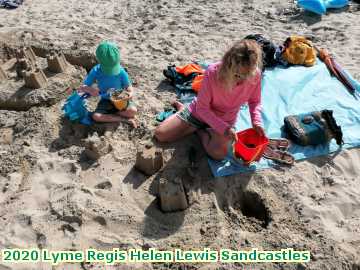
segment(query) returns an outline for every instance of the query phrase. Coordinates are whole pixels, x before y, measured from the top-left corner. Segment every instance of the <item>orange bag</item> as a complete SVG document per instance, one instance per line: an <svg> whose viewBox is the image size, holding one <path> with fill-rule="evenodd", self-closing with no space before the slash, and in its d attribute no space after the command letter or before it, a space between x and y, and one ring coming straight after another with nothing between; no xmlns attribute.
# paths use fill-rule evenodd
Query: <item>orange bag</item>
<svg viewBox="0 0 360 270"><path fill-rule="evenodd" d="M312 66L316 63L316 51L313 46L311 42L304 37L300 36L291 36L285 41L284 46L285 46L284 51L281 56L289 63L297 65Z"/></svg>
<svg viewBox="0 0 360 270"><path fill-rule="evenodd" d="M177 72L186 76L190 75L191 73L195 73L204 74L204 70L202 69L200 65L195 64L191 63L193 64L188 64L184 66L177 66L176 69Z"/></svg>
<svg viewBox="0 0 360 270"><path fill-rule="evenodd" d="M202 74L200 75L198 75L193 79L192 84L192 88L197 94L200 91L203 79L204 79L204 75Z"/></svg>
<svg viewBox="0 0 360 270"><path fill-rule="evenodd" d="M176 72L177 72L186 76L190 75L194 73L196 73L199 75L196 75L193 79L191 86L192 86L192 90L197 93L200 91L202 83L204 76L205 71L202 69L200 65L191 63L193 64L188 64L184 66L180 66L176 67Z"/></svg>

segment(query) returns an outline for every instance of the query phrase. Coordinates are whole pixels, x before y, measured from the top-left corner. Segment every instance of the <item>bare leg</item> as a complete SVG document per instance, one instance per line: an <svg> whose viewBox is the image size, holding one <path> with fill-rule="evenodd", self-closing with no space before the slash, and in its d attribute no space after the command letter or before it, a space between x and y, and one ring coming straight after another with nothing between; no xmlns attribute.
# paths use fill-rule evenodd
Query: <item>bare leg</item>
<svg viewBox="0 0 360 270"><path fill-rule="evenodd" d="M161 125L156 128L155 132L155 136L158 141L163 142L172 142L177 140L196 131L196 128L195 128L189 124L184 121L180 119L174 114L165 120ZM175 100L170 104L178 111L184 110L185 106L180 102Z"/></svg>
<svg viewBox="0 0 360 270"><path fill-rule="evenodd" d="M126 109L127 110L117 112L117 115L119 115L126 118L134 118L137 112L137 108L135 106L131 106Z"/></svg>
<svg viewBox="0 0 360 270"><path fill-rule="evenodd" d="M126 109L126 110L117 112L119 113L116 114L125 118L127 118L127 122L133 126L135 128L137 128L138 125L136 119L135 121L135 116L137 112L137 108L135 106L131 106Z"/></svg>
<svg viewBox="0 0 360 270"><path fill-rule="evenodd" d="M99 122L107 123L116 122L120 122L124 120L124 118L118 115L114 114L110 114L94 113L92 117L94 121Z"/></svg>
<svg viewBox="0 0 360 270"><path fill-rule="evenodd" d="M94 113L92 117L93 117L94 121L99 122L108 123L125 122L129 124L135 128L137 127L137 124L134 118L137 111L135 107L134 108L133 106L128 108L128 109L124 111L120 111L115 114L110 114Z"/></svg>
<svg viewBox="0 0 360 270"><path fill-rule="evenodd" d="M177 111L181 111L185 106L180 102L175 100L176 101L173 101L171 105L176 108Z"/></svg>
<svg viewBox="0 0 360 270"><path fill-rule="evenodd" d="M164 121L161 125L156 128L155 132L155 136L158 141L163 142L172 142L177 140L196 131L196 128L187 123L179 118L174 114Z"/></svg>
<svg viewBox="0 0 360 270"><path fill-rule="evenodd" d="M231 141L226 137L217 133L213 130L211 129L207 129L209 130L198 130L197 133L199 136L201 140L203 146L208 155L212 158L216 160L222 160L226 157L228 149L228 145Z"/></svg>

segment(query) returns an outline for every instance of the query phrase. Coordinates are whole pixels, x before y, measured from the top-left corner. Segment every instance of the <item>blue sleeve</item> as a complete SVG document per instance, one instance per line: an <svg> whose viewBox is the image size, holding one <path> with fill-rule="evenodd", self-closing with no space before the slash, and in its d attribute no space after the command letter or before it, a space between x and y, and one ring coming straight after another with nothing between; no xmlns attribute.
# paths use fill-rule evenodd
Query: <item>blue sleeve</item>
<svg viewBox="0 0 360 270"><path fill-rule="evenodd" d="M83 82L84 85L91 86L94 84L97 78L98 68L97 66L96 66L91 69L91 70L88 74Z"/></svg>
<svg viewBox="0 0 360 270"><path fill-rule="evenodd" d="M122 89L128 88L131 84L131 81L128 74L125 70L126 69L122 69L120 73L121 82L122 86Z"/></svg>

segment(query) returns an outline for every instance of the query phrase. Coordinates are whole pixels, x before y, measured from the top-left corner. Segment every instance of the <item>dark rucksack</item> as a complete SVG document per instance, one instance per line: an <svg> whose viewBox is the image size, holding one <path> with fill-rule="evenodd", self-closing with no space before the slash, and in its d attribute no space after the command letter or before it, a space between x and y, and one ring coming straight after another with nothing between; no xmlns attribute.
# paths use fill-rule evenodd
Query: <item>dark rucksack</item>
<svg viewBox="0 0 360 270"><path fill-rule="evenodd" d="M247 36L244 38L254 40L262 47L263 53L263 67L272 67L276 66L277 63L275 59L276 46L269 40L263 37L262 35L258 34L252 34Z"/></svg>

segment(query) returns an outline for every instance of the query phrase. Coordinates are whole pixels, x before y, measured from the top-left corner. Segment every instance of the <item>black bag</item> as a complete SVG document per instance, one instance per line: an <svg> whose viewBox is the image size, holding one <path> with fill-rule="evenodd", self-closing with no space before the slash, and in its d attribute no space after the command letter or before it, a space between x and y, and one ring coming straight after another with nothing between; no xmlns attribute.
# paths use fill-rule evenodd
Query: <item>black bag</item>
<svg viewBox="0 0 360 270"><path fill-rule="evenodd" d="M275 59L276 46L269 40L263 37L262 35L258 34L252 34L247 36L244 38L254 40L260 45L263 51L263 67L272 67L276 66L277 62Z"/></svg>
<svg viewBox="0 0 360 270"><path fill-rule="evenodd" d="M338 126L333 116L333 112L330 110L324 110L322 111L316 111L314 112L288 116L284 118L284 125L285 131L290 139L295 143L303 146L324 144L329 142L333 138L335 139L337 144L339 145L343 144L343 136L340 125Z"/></svg>

